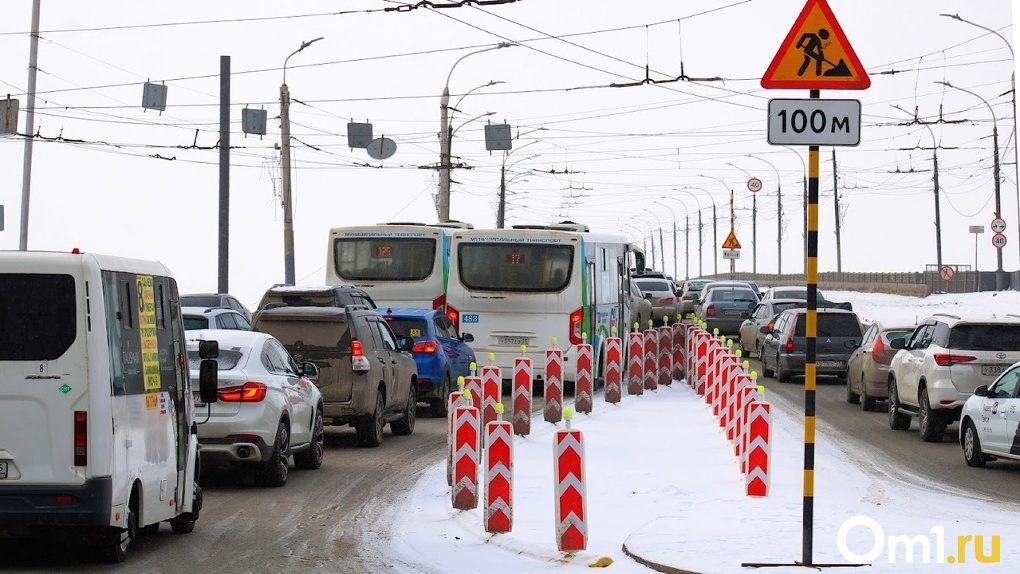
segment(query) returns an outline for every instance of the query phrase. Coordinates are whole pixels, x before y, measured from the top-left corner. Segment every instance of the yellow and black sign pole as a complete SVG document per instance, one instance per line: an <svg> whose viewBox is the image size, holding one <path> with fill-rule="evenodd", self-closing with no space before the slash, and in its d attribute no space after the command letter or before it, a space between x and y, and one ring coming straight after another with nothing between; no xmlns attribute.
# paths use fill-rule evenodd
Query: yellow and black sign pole
<svg viewBox="0 0 1020 574"><path fill-rule="evenodd" d="M819 145L809 145L808 178L807 229L807 258L805 267L807 290L805 378L803 508L803 524L802 561L805 566L812 565L814 497L815 442L816 428L816 383L817 323L818 241L819 166ZM810 90L810 99L820 98L820 90Z"/></svg>

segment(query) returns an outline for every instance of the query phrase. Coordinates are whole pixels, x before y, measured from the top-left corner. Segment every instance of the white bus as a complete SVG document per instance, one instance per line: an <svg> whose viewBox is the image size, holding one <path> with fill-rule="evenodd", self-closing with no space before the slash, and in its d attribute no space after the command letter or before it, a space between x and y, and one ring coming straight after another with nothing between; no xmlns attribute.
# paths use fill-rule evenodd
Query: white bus
<svg viewBox="0 0 1020 574"><path fill-rule="evenodd" d="M516 226L512 229L460 231L453 235L447 314L461 330L475 336L472 346L480 362L486 363L491 352L505 379L512 378L513 359L521 355L521 345L527 345L527 354L533 361L535 379L544 379L545 350L553 346L552 338L557 337L556 347L565 351L564 381L575 381L575 358L573 345L582 342L583 334L593 346L596 379L603 379L605 341L615 327L618 335L626 339L629 333L630 268L637 258L624 237L589 233L586 226L565 222L549 226Z"/></svg>
<svg viewBox="0 0 1020 574"><path fill-rule="evenodd" d="M410 223L388 223L369 226L331 228L327 249L326 284L351 283L367 291L379 307L405 307L445 309L449 271L450 237L458 229L474 229L471 224L452 221L438 224Z"/></svg>
<svg viewBox="0 0 1020 574"><path fill-rule="evenodd" d="M122 562L136 533L151 533L167 520L175 533L192 532L202 505L202 491L198 485L197 436L193 429L193 401L186 355L186 343L176 284L167 267L154 262L74 252L68 253L38 252L0 252L0 537L52 533L60 540L95 544L106 561Z"/></svg>

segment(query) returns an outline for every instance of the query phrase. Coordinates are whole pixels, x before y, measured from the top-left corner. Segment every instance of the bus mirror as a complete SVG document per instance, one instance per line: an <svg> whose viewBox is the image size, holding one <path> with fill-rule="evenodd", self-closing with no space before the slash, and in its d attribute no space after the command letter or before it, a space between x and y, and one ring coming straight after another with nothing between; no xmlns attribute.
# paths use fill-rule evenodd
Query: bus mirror
<svg viewBox="0 0 1020 574"><path fill-rule="evenodd" d="M199 343L199 355L201 359L214 359L218 357L218 341L214 340L201 340Z"/></svg>
<svg viewBox="0 0 1020 574"><path fill-rule="evenodd" d="M217 393L218 389L217 372L218 362L213 359L203 359L200 364L199 387L201 403L208 404L217 402ZM211 341L215 344L217 342Z"/></svg>

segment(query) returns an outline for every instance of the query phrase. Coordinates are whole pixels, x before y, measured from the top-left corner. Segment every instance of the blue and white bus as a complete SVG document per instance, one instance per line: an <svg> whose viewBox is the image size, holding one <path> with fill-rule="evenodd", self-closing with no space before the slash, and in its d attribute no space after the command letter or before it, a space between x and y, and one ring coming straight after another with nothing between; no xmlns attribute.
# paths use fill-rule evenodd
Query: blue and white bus
<svg viewBox="0 0 1020 574"><path fill-rule="evenodd" d="M450 237L457 230L474 228L471 224L456 222L434 224L414 223L388 223L371 226L344 227L331 229L327 249L326 284L350 283L366 290L379 307L407 307L437 309L445 309L449 271Z"/></svg>
<svg viewBox="0 0 1020 574"><path fill-rule="evenodd" d="M589 233L587 226L565 222L548 226L516 226L512 229L459 231L452 236L451 273L447 296L447 313L461 331L474 335L472 347L481 362L485 363L492 352L505 380L512 378L513 359L521 355L521 345L527 345L527 355L533 360L535 379L544 379L544 354L557 338L556 347L565 351L564 380L571 382L576 378L574 344L584 341L593 345L596 379L603 379L605 339L615 330L624 339L629 334L630 266L643 264L623 236Z"/></svg>

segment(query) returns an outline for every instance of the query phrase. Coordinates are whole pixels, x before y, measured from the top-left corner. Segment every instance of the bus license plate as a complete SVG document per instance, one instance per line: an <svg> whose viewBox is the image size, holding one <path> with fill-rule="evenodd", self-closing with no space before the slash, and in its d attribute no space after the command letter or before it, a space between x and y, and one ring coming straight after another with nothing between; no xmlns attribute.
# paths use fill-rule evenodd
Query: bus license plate
<svg viewBox="0 0 1020 574"><path fill-rule="evenodd" d="M501 346L513 346L528 345L529 341L529 337L498 337L498 344Z"/></svg>
<svg viewBox="0 0 1020 574"><path fill-rule="evenodd" d="M479 323L479 314L462 314L461 317L461 323Z"/></svg>
<svg viewBox="0 0 1020 574"><path fill-rule="evenodd" d="M6 479L8 475L8 462L4 461L0 461L0 479Z"/></svg>
<svg viewBox="0 0 1020 574"><path fill-rule="evenodd" d="M1003 373L1006 367L1005 365L982 365L981 370L982 375L987 376L997 376Z"/></svg>

